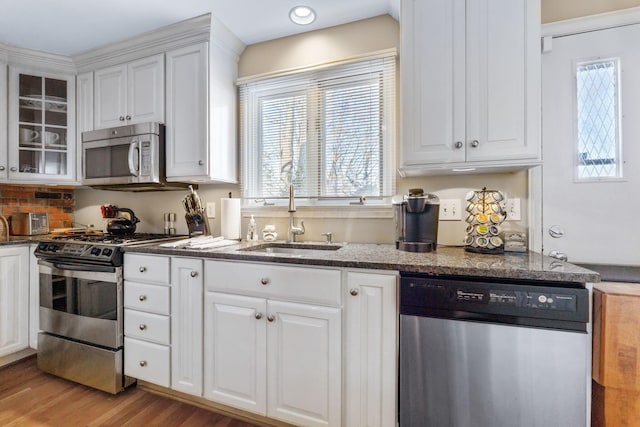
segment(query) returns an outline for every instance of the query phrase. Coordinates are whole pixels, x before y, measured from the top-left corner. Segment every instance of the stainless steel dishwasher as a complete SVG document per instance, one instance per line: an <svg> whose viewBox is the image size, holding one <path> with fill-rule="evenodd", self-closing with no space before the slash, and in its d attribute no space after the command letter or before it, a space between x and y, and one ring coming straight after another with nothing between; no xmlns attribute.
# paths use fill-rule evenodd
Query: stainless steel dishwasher
<svg viewBox="0 0 640 427"><path fill-rule="evenodd" d="M591 357L590 292L582 283L514 281L428 277L404 273L401 278L400 297L399 420L400 427L587 427L590 419Z"/></svg>

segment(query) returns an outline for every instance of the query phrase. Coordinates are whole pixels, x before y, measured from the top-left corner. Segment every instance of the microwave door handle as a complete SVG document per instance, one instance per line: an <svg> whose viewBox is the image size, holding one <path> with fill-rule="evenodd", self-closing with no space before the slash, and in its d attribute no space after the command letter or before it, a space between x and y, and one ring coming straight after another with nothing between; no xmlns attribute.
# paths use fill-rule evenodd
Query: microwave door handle
<svg viewBox="0 0 640 427"><path fill-rule="evenodd" d="M139 142L135 139L130 145L128 155L128 164L131 175L138 177L139 175Z"/></svg>

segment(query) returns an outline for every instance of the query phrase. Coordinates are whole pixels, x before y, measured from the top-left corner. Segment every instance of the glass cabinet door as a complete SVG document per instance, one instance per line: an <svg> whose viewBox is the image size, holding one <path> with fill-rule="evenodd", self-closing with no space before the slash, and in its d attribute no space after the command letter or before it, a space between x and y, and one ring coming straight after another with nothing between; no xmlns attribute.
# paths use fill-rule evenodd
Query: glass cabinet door
<svg viewBox="0 0 640 427"><path fill-rule="evenodd" d="M67 81L23 74L19 74L19 172L24 173L67 175L67 169Z"/></svg>
<svg viewBox="0 0 640 427"><path fill-rule="evenodd" d="M10 179L45 182L69 181L75 178L75 136L74 132L75 90L73 77L61 76L47 76L11 68L10 80L9 137Z"/></svg>

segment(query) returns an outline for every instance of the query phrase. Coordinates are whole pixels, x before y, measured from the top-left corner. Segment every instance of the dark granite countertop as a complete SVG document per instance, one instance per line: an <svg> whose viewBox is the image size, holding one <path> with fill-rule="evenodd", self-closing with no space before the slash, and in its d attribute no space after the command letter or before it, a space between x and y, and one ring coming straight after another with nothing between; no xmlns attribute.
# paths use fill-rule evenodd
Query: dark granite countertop
<svg viewBox="0 0 640 427"><path fill-rule="evenodd" d="M307 255L272 254L249 251L245 249L256 244L243 242L235 245L212 249L187 249L165 248L155 244L125 247L125 251L129 252L243 261L280 263L355 268L393 270L438 275L475 276L479 277L552 281L587 282L600 282L599 274L587 269L533 252L496 254L489 255L466 252L463 247L438 247L437 251L429 253L411 253L398 250L392 244L371 244L349 243L337 250L314 251Z"/></svg>
<svg viewBox="0 0 640 427"><path fill-rule="evenodd" d="M8 240L0 241L0 246L5 246L25 244L36 243L43 239L44 236L10 236Z"/></svg>

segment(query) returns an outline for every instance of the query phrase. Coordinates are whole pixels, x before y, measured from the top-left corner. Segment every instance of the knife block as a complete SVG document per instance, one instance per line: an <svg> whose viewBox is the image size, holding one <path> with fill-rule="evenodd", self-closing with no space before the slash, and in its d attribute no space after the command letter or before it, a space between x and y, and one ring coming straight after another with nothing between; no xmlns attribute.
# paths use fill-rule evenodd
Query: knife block
<svg viewBox="0 0 640 427"><path fill-rule="evenodd" d="M206 216L205 216L203 211L196 213L186 213L185 218L189 231L189 236L192 237L200 235L211 235L211 234Z"/></svg>

